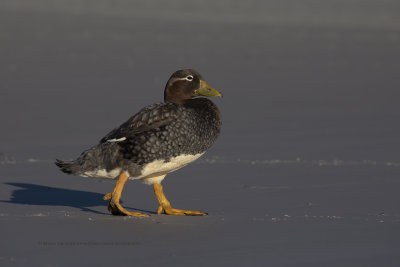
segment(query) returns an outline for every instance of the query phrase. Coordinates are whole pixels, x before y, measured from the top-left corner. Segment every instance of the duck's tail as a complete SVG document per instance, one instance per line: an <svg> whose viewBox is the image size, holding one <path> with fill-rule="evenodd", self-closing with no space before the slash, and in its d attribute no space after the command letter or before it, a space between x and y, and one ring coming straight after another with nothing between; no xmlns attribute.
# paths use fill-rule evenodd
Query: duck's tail
<svg viewBox="0 0 400 267"><path fill-rule="evenodd" d="M107 178L109 176L99 175L105 171L112 170L116 168L119 156L118 153L119 149L117 145L113 143L104 143L93 147L85 151L75 160L69 161L65 161L56 159L55 163L64 173L76 175L86 177L90 177Z"/></svg>
<svg viewBox="0 0 400 267"><path fill-rule="evenodd" d="M80 175L82 171L81 165L79 164L78 160L70 161L64 161L57 159L56 158L55 164L65 173L69 174L73 174Z"/></svg>

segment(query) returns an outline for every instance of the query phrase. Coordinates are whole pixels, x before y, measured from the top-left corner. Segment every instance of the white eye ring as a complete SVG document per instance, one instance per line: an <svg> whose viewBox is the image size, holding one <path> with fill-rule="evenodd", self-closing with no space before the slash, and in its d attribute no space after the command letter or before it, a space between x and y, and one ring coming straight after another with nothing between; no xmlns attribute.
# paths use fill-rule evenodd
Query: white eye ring
<svg viewBox="0 0 400 267"><path fill-rule="evenodd" d="M188 81L192 81L194 77L192 75L188 75L185 79Z"/></svg>

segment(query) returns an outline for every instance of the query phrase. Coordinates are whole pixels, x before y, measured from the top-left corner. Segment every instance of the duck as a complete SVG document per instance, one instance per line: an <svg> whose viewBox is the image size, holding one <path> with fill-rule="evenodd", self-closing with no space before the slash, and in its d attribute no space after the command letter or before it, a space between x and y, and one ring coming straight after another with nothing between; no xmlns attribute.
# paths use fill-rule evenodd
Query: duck
<svg viewBox="0 0 400 267"><path fill-rule="evenodd" d="M171 204L165 196L161 183L167 175L193 162L203 155L215 142L220 133L222 124L221 115L217 106L207 97L222 97L221 93L207 84L203 78L195 69L183 69L173 73L167 82L164 91L164 102L157 103L146 106L118 127L112 130L101 139L98 144L82 152L78 158L71 161L55 160L55 164L65 173L79 176L92 178L115 179L116 184L112 192L104 195L103 199L108 201L108 210L113 215L138 216L138 217L149 216L147 213L129 211L122 207L120 201L123 188L128 180L139 180L153 187L155 196L159 203L157 214L197 216L208 215L204 212L171 208Z"/></svg>

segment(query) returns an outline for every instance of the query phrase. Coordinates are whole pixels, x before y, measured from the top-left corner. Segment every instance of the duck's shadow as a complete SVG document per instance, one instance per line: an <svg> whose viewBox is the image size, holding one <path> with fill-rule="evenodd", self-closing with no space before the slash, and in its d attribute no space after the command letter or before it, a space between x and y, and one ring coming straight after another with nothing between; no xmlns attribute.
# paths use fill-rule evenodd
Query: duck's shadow
<svg viewBox="0 0 400 267"><path fill-rule="evenodd" d="M13 191L9 201L0 200L0 202L29 205L58 206L72 207L81 209L83 211L91 212L99 214L108 214L103 212L97 211L90 208L98 206L107 206L107 201L103 200L103 194L92 192L59 188L27 183L4 183L18 188ZM132 208L128 208L138 211L154 214L152 211L143 210Z"/></svg>

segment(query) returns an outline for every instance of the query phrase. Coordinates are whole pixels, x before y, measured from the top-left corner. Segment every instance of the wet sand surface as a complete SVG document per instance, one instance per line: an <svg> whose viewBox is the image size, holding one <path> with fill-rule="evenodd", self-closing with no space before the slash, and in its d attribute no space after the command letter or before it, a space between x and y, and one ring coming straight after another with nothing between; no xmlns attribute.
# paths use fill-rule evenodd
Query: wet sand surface
<svg viewBox="0 0 400 267"><path fill-rule="evenodd" d="M0 222L2 238L0 242L0 262L2 266L107 266L189 266L398 266L400 259L400 155L399 61L400 57L400 4L395 1L297 1L253 1L242 3L204 1L188 4L183 1L158 2L92 1L4 1L0 5L0 124ZM83 178L62 174L53 163L55 158L68 159L77 157L81 151L97 143L104 134L127 119L145 105L161 101L165 84L172 72L182 68L194 68L202 74L208 83L223 93L225 98L215 100L223 115L223 132L214 147L195 163L167 176L163 183L167 196L175 207L209 212L207 217L178 217L155 214L157 204L151 187L135 181L127 183L122 196L124 207L149 213L149 218L116 217L109 214L102 196L113 189L114 181Z"/></svg>

